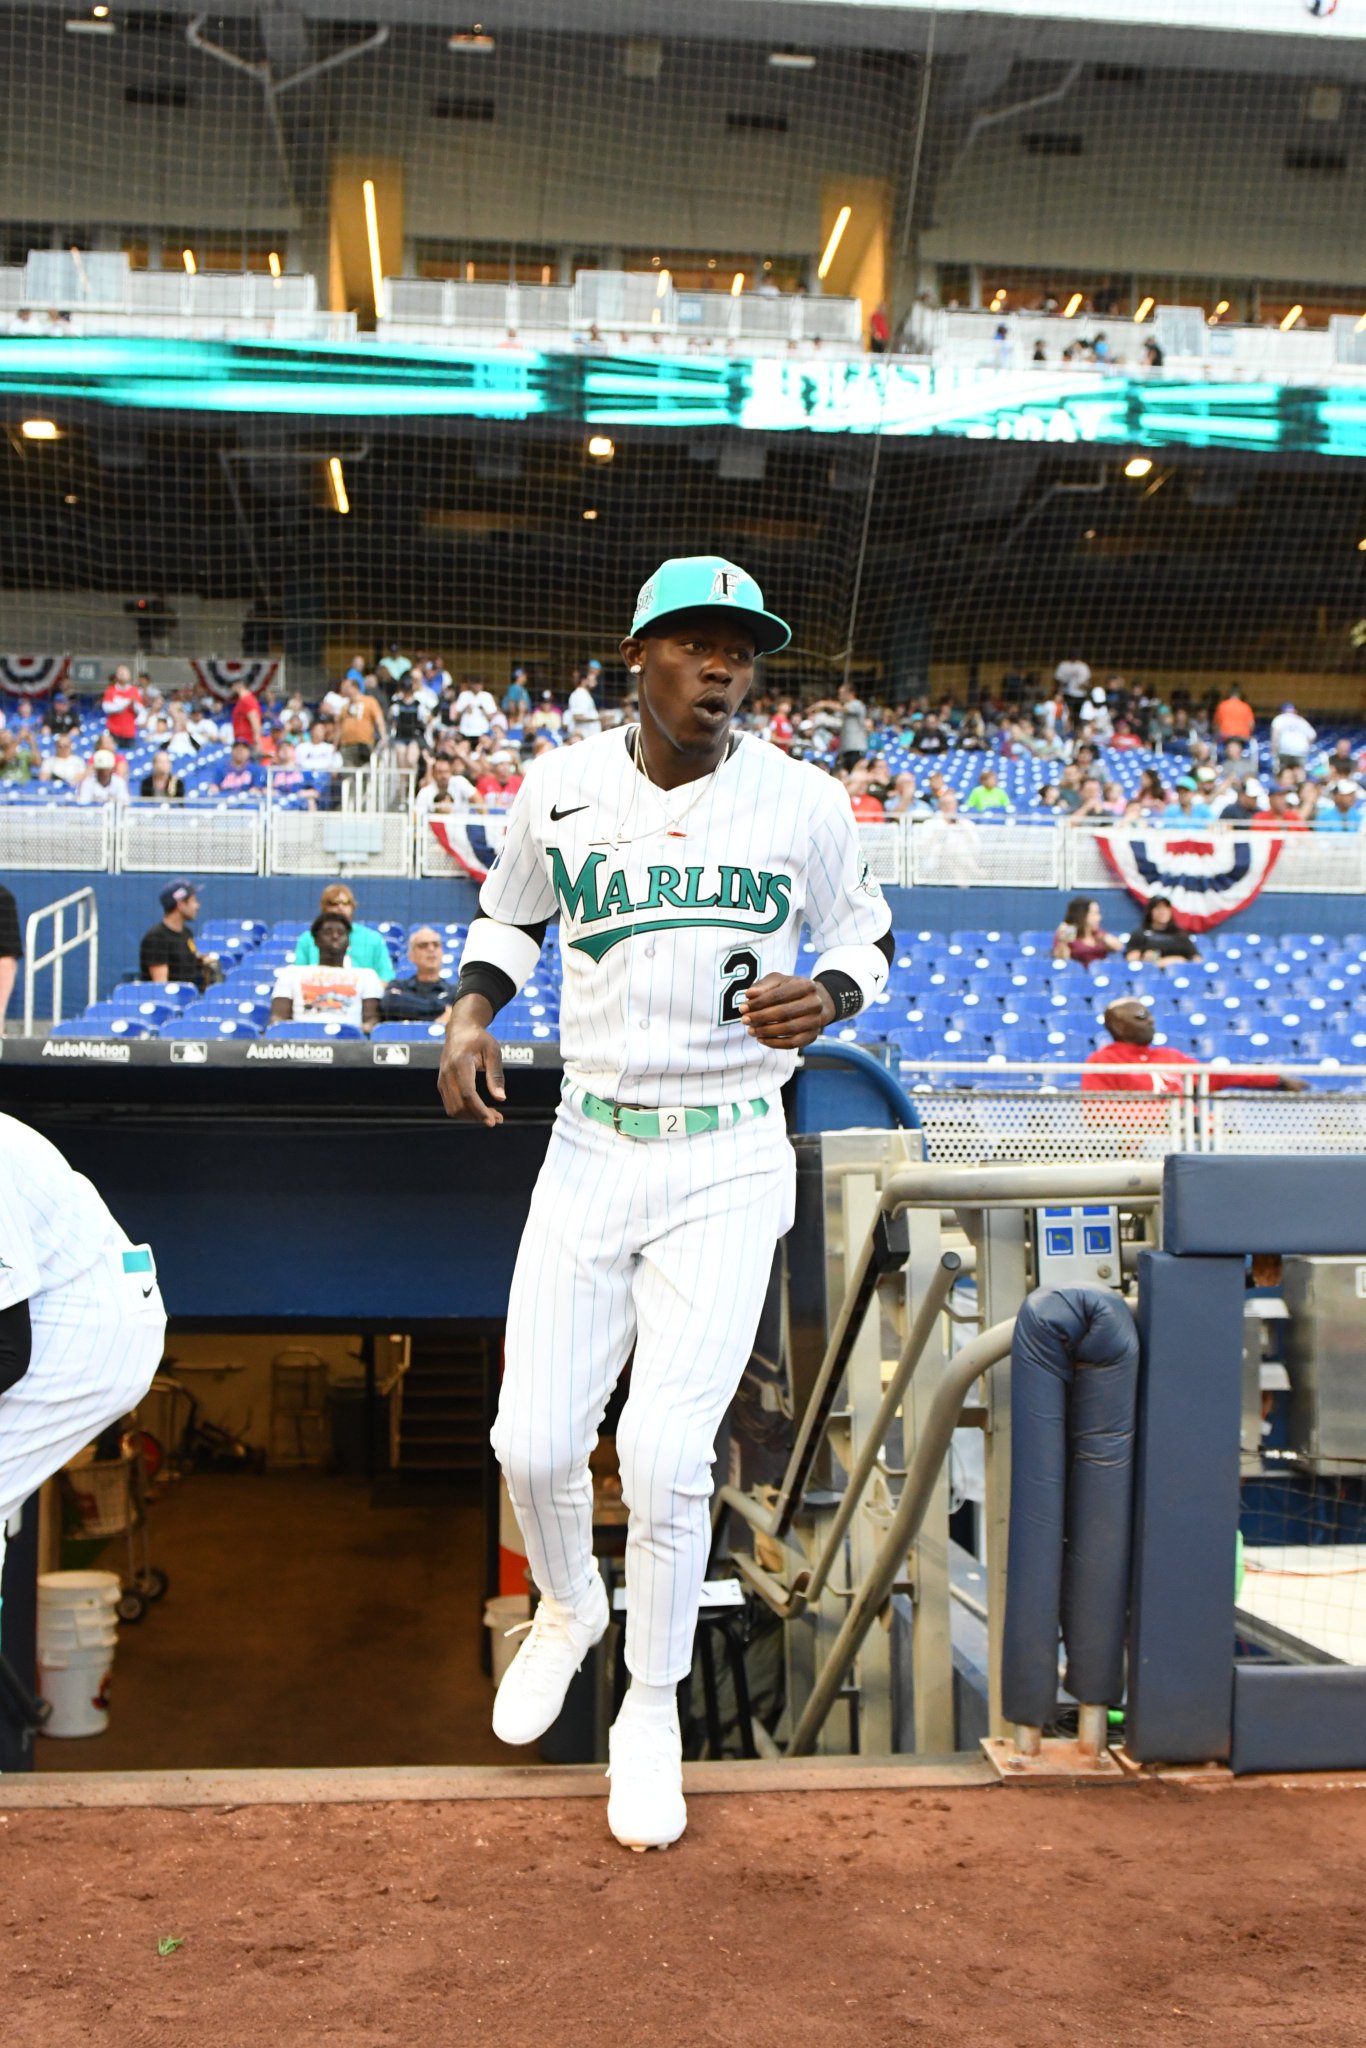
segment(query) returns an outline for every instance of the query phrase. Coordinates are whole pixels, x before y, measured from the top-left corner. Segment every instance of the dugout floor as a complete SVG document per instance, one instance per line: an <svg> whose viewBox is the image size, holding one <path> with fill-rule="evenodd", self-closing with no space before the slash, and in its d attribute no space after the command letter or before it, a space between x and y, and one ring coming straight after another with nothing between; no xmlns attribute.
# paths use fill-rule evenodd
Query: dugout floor
<svg viewBox="0 0 1366 2048"><path fill-rule="evenodd" d="M1366 1856L1366 1791L1132 1784L1122 1787L694 1796L688 1836L663 1855L634 1856L610 1842L599 1798L472 1801L456 1804L51 1811L0 1809L5 1877L0 1915L8 2040L66 2048L89 2042L253 2048L266 2037L286 2048L459 2048L483 2040L508 2048L904 2048L1245 2048L1266 2042L1337 2048L1361 2041L1360 1876Z"/></svg>
<svg viewBox="0 0 1366 2048"><path fill-rule="evenodd" d="M527 1755L498 1743L488 1725L493 1691L480 1666L485 1539L480 1509L454 1498L426 1505L373 1504L369 1481L297 1470L259 1475L196 1474L178 1483L155 1505L150 1520L152 1559L170 1574L171 1590L139 1625L121 1628L113 1671L110 1727L100 1737L38 1740L37 1769L47 1771L524 1762ZM120 1569L112 1545L98 1561L102 1568Z"/></svg>

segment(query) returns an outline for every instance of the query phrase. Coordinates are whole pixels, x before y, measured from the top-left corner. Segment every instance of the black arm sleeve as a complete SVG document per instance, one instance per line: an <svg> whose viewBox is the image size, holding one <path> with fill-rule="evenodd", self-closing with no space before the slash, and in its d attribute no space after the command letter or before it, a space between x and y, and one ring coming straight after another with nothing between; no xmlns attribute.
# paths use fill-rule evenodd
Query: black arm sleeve
<svg viewBox="0 0 1366 2048"><path fill-rule="evenodd" d="M464 996L478 994L489 1002L495 1016L516 994L516 985L506 972L490 963L480 961L461 966L454 998L457 1002ZM539 948L543 944L548 920L542 920L537 923L515 926L534 940Z"/></svg>
<svg viewBox="0 0 1366 2048"><path fill-rule="evenodd" d="M31 1323L28 1301L23 1300L0 1311L0 1395L8 1391L27 1373L31 1360Z"/></svg>
<svg viewBox="0 0 1366 2048"><path fill-rule="evenodd" d="M0 886L0 957L23 958L19 919L15 898L8 888Z"/></svg>

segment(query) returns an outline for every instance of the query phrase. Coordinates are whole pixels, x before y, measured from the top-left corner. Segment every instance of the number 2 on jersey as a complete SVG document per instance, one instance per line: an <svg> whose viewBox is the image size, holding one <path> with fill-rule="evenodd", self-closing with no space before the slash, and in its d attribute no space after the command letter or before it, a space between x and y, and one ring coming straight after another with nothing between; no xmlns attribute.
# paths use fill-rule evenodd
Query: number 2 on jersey
<svg viewBox="0 0 1366 2048"><path fill-rule="evenodd" d="M752 948L742 947L731 950L724 959L721 970L722 988L719 1011L719 1023L726 1024L744 1021L738 1001L740 995L755 983L759 974L759 960Z"/></svg>

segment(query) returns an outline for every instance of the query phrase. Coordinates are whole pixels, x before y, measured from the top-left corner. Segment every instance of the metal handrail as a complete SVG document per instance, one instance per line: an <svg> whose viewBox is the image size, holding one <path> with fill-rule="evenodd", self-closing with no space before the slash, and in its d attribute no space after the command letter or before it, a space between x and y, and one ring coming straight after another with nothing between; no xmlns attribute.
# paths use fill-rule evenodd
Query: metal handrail
<svg viewBox="0 0 1366 2048"><path fill-rule="evenodd" d="M52 969L52 1023L62 1020L63 960L82 945L89 948L87 1006L96 1000L98 985L98 902L93 888L85 887L31 913L25 923L25 958L23 1028L25 1037L32 1037L37 973L47 967ZM39 929L47 918L53 919L53 945L41 955L37 950ZM76 930L68 937L65 931L66 910L74 907Z"/></svg>
<svg viewBox="0 0 1366 2048"><path fill-rule="evenodd" d="M820 1671L785 1753L794 1756L810 1754L862 1642L893 1592L906 1556L921 1527L967 1396L978 1377L1009 1355L1016 1321L1012 1318L989 1328L953 1355L936 1390L896 1508L867 1580L858 1590L834 1644Z"/></svg>

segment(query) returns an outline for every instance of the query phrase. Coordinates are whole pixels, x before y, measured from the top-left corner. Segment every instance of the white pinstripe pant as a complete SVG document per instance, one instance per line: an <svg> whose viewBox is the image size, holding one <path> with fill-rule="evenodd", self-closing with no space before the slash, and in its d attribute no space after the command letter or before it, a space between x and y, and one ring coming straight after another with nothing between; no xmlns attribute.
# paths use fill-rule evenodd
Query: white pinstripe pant
<svg viewBox="0 0 1366 2048"><path fill-rule="evenodd" d="M16 1385L0 1397L0 1566L3 1562L5 1524L25 1499L77 1452L142 1399L162 1359L166 1316L157 1286L144 1296L147 1274L126 1274L117 1251L74 1282L35 1296L31 1301L32 1355L28 1371Z"/></svg>
<svg viewBox="0 0 1366 2048"><path fill-rule="evenodd" d="M631 1674L648 1684L673 1684L688 1674L707 1552L714 1438L749 1357L770 1273L774 1242L792 1226L795 1160L776 1102L767 1117L687 1139L638 1141L620 1136L562 1105L531 1203L510 1293L504 1382L492 1438L540 1592L571 1605L581 1604L592 1574L590 1455L609 1396L634 1346L631 1386L617 1433L623 1493L628 1508L626 1662Z"/></svg>

